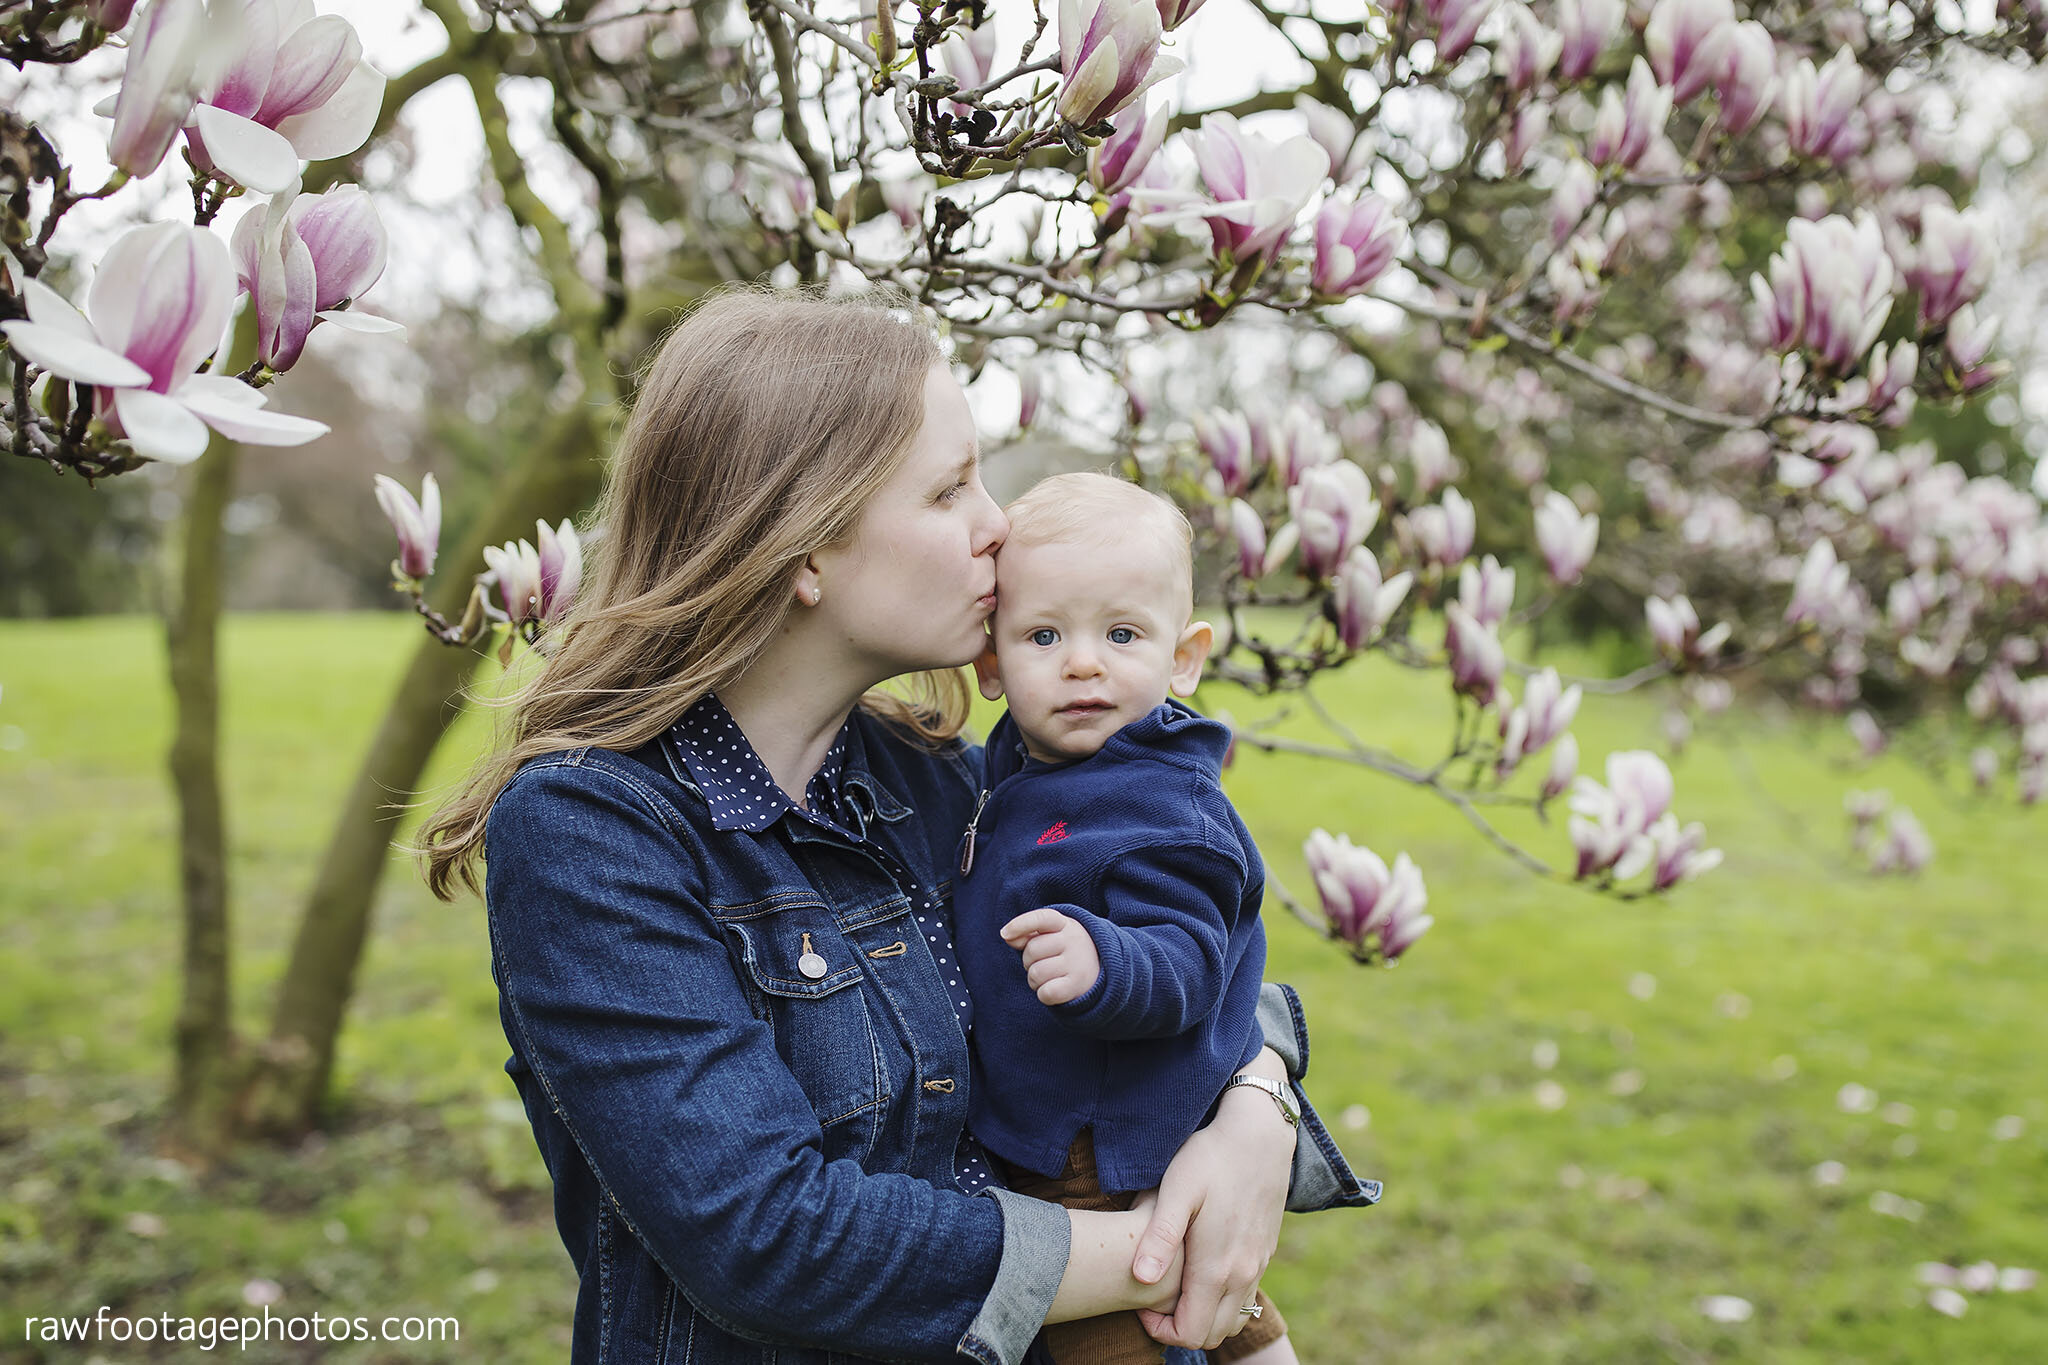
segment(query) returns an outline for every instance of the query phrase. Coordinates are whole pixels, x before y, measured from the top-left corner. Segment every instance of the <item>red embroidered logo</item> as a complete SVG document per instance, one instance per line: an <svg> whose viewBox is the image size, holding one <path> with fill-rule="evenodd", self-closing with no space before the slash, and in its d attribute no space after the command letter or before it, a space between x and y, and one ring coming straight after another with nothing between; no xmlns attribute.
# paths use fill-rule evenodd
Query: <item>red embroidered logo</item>
<svg viewBox="0 0 2048 1365"><path fill-rule="evenodd" d="M1068 837L1065 821L1058 821L1037 838L1036 844L1042 846L1062 841Z"/></svg>

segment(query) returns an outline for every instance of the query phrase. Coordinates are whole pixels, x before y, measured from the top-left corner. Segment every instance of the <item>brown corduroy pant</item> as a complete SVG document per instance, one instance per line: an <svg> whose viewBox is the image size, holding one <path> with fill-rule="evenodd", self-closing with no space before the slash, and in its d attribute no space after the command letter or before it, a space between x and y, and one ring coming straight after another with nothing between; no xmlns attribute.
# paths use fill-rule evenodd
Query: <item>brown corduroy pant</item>
<svg viewBox="0 0 2048 1365"><path fill-rule="evenodd" d="M1056 1365L1162 1365L1165 1347L1146 1332L1136 1312L1121 1312L1043 1327L1040 1339ZM1076 1135L1060 1177L1047 1177L994 1158L1011 1190L1073 1209L1100 1211L1129 1210L1135 1199L1131 1193L1103 1193L1097 1175L1091 1130L1085 1127ZM1261 1289L1255 1299L1264 1312L1209 1354L1212 1360L1228 1364L1280 1339L1288 1329L1278 1309Z"/></svg>

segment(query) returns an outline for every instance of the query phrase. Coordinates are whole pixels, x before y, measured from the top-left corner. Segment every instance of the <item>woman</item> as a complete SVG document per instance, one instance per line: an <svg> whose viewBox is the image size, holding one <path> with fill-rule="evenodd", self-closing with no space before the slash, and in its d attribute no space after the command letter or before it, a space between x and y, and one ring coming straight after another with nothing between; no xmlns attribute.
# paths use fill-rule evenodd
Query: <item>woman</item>
<svg viewBox="0 0 2048 1365"><path fill-rule="evenodd" d="M576 1361L783 1362L818 1365L845 1357L1017 1363L1042 1323L1141 1307L1163 1341L1203 1349L1235 1331L1276 1240L1280 1211L1365 1198L1311 1111L1300 1138L1268 1095L1237 1086L1168 1171L1156 1214L1071 1212L996 1188L963 1132L971 1003L958 989L944 911L959 840L976 795L961 668L979 652L1005 520L980 484L971 415L925 326L875 305L736 290L701 306L659 349L615 457L581 599L537 679L514 703L509 738L425 830L430 885L445 897L482 862L508 1062L556 1187L557 1224L581 1278L573 1344ZM1305 1050L1290 992L1270 986L1260 1014L1272 1043L1253 1068L1280 1079ZM872 688L907 674L907 698Z"/></svg>

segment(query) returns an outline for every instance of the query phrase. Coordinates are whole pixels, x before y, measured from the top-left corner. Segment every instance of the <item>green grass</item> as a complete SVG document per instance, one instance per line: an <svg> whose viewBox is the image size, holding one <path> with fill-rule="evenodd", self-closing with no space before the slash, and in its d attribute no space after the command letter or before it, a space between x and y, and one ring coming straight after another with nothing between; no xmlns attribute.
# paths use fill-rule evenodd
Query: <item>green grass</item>
<svg viewBox="0 0 2048 1365"><path fill-rule="evenodd" d="M1708 726L1675 764L1681 816L1704 821L1728 864L1666 901L1618 904L1528 876L1489 848L1443 803L1358 769L1242 749L1227 783L1281 881L1306 892L1300 840L1318 824L1423 865L1438 923L1395 972L1365 972L1271 905L1269 975L1298 985L1315 1034L1310 1092L1360 1170L1388 1182L1382 1207L1291 1219L1268 1281L1307 1361L2026 1361L2048 1359L2048 1290L1975 1296L1961 1321L1930 1311L1913 1272L1921 1260L2048 1266L2048 1050L2041 1041L2048 960L2048 816L1943 790L1899 759L1855 771L1841 730L1749 710ZM457 1315L461 1347L343 1348L320 1359L550 1361L564 1358L574 1285L550 1219L546 1183L503 1063L479 906L434 903L400 864L387 882L340 1062L341 1111L334 1131L293 1152L253 1149L204 1174L156 1156L179 947L160 634L152 622L105 620L0 626L0 1314L0 1360L153 1359L145 1347L23 1345L21 1319L31 1313L240 1313L252 1278L278 1282L281 1313ZM224 637L238 1010L245 1028L260 1026L329 817L418 626L399 615L232 617ZM1434 681L1388 668L1360 671L1325 696L1367 740L1425 759L1449 722ZM1841 790L1880 785L1917 810L1940 852L1919 879L1871 879L1848 856ZM1585 754L1655 745L1657 702L1590 699L1577 729ZM1721 1327L1695 1306L1716 1293L1753 1302L1751 1321ZM472 716L435 766L445 782L484 734ZM1853 1081L1903 1110L1843 1113L1836 1095ZM1562 829L1506 828L1552 860L1567 854ZM1917 1221L1873 1211L1879 1191L1917 1202ZM1217 691L1203 700L1249 719L1264 705ZM1812 1168L1829 1160L1846 1168L1840 1185L1817 1185ZM1544 1080L1563 1087L1562 1108L1536 1102Z"/></svg>

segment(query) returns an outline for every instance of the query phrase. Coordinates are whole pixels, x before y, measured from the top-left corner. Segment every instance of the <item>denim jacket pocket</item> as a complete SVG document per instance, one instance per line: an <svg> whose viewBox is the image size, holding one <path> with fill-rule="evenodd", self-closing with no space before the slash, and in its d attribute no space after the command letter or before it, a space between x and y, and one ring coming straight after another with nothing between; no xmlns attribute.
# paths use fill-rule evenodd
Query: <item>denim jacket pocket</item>
<svg viewBox="0 0 2048 1365"><path fill-rule="evenodd" d="M828 908L820 902L798 902L730 913L723 923L735 941L758 1012L770 1023L778 1051L810 1101L824 1135L824 1158L865 1161L874 1148L887 1100L882 1063L860 959Z"/></svg>

